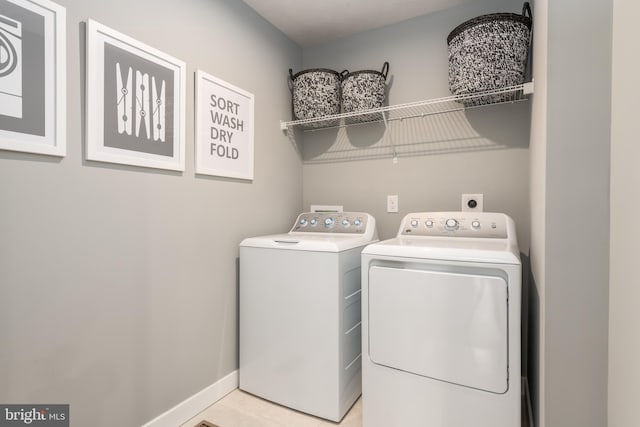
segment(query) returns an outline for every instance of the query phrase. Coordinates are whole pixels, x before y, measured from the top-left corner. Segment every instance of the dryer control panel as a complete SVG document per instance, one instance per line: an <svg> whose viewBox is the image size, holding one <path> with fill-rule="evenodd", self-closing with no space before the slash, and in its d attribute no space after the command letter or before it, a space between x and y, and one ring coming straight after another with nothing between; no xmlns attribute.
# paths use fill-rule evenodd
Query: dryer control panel
<svg viewBox="0 0 640 427"><path fill-rule="evenodd" d="M403 220L397 236L418 236L451 237L496 238L507 239L507 219L504 214L483 212L422 212L407 214Z"/></svg>
<svg viewBox="0 0 640 427"><path fill-rule="evenodd" d="M300 214L290 232L336 233L364 234L370 222L370 214L358 212L310 212Z"/></svg>

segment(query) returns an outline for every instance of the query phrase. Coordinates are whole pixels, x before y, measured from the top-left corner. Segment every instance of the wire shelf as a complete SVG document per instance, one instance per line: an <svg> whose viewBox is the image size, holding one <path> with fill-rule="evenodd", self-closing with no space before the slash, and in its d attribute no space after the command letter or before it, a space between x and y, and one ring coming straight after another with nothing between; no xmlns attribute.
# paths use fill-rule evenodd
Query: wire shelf
<svg viewBox="0 0 640 427"><path fill-rule="evenodd" d="M304 163L321 163L421 155L456 150L456 146L467 147L471 144L476 149L492 149L481 136L472 129L465 117L464 110L492 105L511 103L527 100L529 94L533 94L533 81L524 84L480 93L452 96L409 103L386 106L361 112L343 113L319 118L281 122L281 128L288 136ZM352 141L364 132L369 134L367 143Z"/></svg>

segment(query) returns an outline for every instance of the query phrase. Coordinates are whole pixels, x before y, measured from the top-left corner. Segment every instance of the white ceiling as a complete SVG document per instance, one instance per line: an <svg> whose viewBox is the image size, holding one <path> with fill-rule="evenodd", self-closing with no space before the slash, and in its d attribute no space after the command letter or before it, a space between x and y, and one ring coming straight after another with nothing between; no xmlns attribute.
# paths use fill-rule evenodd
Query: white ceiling
<svg viewBox="0 0 640 427"><path fill-rule="evenodd" d="M322 44L343 37L392 24L454 6L470 0L242 0L291 39L303 47L308 47Z"/></svg>

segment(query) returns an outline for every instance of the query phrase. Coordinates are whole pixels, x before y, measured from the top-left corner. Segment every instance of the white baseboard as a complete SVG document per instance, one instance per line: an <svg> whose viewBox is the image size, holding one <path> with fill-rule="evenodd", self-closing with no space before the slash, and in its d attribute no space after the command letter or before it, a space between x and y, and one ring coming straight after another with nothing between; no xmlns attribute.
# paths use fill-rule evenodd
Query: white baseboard
<svg viewBox="0 0 640 427"><path fill-rule="evenodd" d="M223 397L238 387L238 371L236 370L219 380L215 383L198 392L152 420L143 425L142 427L174 427L179 426L186 422Z"/></svg>

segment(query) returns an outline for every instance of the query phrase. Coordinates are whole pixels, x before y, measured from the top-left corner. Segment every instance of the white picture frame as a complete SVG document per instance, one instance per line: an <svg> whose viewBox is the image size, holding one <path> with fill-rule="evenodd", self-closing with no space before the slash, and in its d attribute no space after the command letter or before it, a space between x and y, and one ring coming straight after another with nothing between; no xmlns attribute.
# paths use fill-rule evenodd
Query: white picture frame
<svg viewBox="0 0 640 427"><path fill-rule="evenodd" d="M248 180L254 180L254 114L255 100L253 94L198 69L195 78L195 155L196 173L201 174Z"/></svg>
<svg viewBox="0 0 640 427"><path fill-rule="evenodd" d="M88 160L179 171L185 171L186 63L91 19L87 21L86 120L86 156Z"/></svg>
<svg viewBox="0 0 640 427"><path fill-rule="evenodd" d="M0 149L64 157L66 152L66 8L48 0L0 0L5 4L0 4L0 79ZM30 66L22 66L25 61Z"/></svg>

